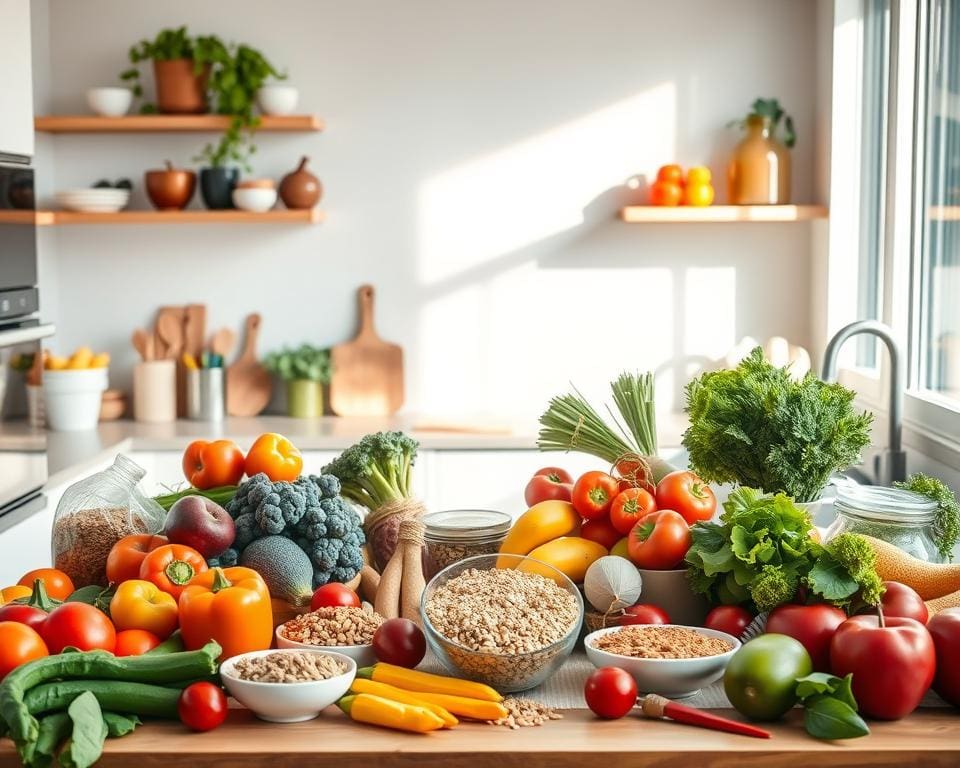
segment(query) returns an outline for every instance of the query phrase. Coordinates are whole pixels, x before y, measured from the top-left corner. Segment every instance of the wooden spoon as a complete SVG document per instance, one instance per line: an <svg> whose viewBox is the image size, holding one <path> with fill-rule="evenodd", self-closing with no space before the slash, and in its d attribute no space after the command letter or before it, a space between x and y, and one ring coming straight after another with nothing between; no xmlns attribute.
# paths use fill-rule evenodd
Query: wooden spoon
<svg viewBox="0 0 960 768"><path fill-rule="evenodd" d="M158 319L157 328L159 334L166 348L165 354L165 358L176 359L179 357L183 344L183 328L181 323L175 315L168 313L162 313Z"/></svg>
<svg viewBox="0 0 960 768"><path fill-rule="evenodd" d="M236 339L236 335L232 329L224 327L213 334L210 345L211 351L225 359L232 351L234 347Z"/></svg>
<svg viewBox="0 0 960 768"><path fill-rule="evenodd" d="M148 341L150 338L146 331L138 328L133 331L132 338L132 345L144 361L151 359L148 356ZM152 354L152 344L150 344L150 350Z"/></svg>

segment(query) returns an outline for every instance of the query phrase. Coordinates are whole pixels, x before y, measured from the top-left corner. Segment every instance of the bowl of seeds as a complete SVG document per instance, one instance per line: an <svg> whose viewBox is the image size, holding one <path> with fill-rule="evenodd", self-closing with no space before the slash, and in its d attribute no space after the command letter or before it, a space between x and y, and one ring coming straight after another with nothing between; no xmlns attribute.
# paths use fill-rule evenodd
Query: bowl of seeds
<svg viewBox="0 0 960 768"><path fill-rule="evenodd" d="M314 718L325 708L340 699L349 689L356 675L357 666L353 659L341 653L317 650L278 649L248 652L226 659L220 667L221 679L231 695L263 720L282 723L298 722Z"/></svg>
<svg viewBox="0 0 960 768"><path fill-rule="evenodd" d="M633 676L641 693L655 693L671 698L680 698L692 695L721 678L730 659L741 644L738 639L726 633L701 627L674 625L630 625L601 629L587 635L584 644L588 659L598 668L609 666L620 667Z"/></svg>
<svg viewBox="0 0 960 768"><path fill-rule="evenodd" d="M574 648L583 618L583 599L573 582L557 569L534 559L517 555L481 555L459 561L439 572L427 585L421 600L421 616L426 637L431 650L451 673L484 683L504 692L523 691L539 685L561 665Z"/></svg>
<svg viewBox="0 0 960 768"><path fill-rule="evenodd" d="M369 666L377 661L372 644L373 635L384 619L374 611L355 607L338 606L321 608L299 616L278 626L275 631L277 647L284 649L317 650L339 653L351 657L359 667Z"/></svg>

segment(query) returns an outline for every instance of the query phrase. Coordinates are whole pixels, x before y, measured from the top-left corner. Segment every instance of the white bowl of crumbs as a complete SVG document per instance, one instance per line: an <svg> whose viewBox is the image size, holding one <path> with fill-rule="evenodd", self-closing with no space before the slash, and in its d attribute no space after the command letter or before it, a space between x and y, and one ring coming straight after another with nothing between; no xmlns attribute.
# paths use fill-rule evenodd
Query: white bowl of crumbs
<svg viewBox="0 0 960 768"><path fill-rule="evenodd" d="M598 668L609 666L619 667L630 673L642 693L655 693L670 698L681 698L690 696L721 678L730 659L741 644L738 639L726 633L706 628L677 625L632 625L600 629L586 636L584 643L588 659Z"/></svg>
<svg viewBox="0 0 960 768"><path fill-rule="evenodd" d="M372 644L373 635L385 619L375 612L353 607L338 606L334 607L323 607L297 617L278 626L275 631L277 647L283 649L316 650L340 653L353 659L358 667L370 666L377 661Z"/></svg>
<svg viewBox="0 0 960 768"><path fill-rule="evenodd" d="M341 698L349 689L356 675L357 666L353 659L341 653L313 650L264 650L245 653L226 659L220 667L221 679L231 695L263 720L280 723L299 722L316 718L321 711Z"/></svg>

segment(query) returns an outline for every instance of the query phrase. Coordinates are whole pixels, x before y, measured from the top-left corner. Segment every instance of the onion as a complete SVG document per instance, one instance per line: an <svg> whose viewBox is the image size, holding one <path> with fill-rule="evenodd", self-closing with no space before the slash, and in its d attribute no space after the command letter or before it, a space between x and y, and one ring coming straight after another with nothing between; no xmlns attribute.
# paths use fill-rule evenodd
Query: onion
<svg viewBox="0 0 960 768"><path fill-rule="evenodd" d="M598 611L605 614L634 605L641 595L642 580L637 568L627 559L617 556L606 556L598 559L587 569L584 580L584 592L589 603Z"/></svg>

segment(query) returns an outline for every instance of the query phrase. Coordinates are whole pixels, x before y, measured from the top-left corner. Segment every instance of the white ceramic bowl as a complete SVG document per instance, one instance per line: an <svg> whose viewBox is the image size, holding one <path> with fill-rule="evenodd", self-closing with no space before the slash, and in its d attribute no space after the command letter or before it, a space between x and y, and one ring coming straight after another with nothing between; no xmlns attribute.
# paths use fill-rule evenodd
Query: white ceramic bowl
<svg viewBox="0 0 960 768"><path fill-rule="evenodd" d="M45 418L50 429L56 431L81 431L95 429L98 424L102 394L108 387L108 371L105 367L97 369L44 371L42 376Z"/></svg>
<svg viewBox="0 0 960 768"><path fill-rule="evenodd" d="M271 649L245 653L229 658L222 663L220 670L222 681L231 695L260 718L271 722L288 723L313 719L323 710L346 694L355 678L357 666L353 659L341 653L314 649L295 651L288 651ZM240 679L235 670L236 663L242 659L259 657L274 653L294 652L321 653L335 657L349 666L347 672L336 677L325 680L290 683L257 682Z"/></svg>
<svg viewBox="0 0 960 768"><path fill-rule="evenodd" d="M317 650L329 653L346 655L355 661L357 667L364 667L373 665L377 660L372 644L347 646L320 646L307 644L288 639L281 632L283 624L276 628L275 634L277 647L283 649Z"/></svg>
<svg viewBox="0 0 960 768"><path fill-rule="evenodd" d="M87 90L86 96L88 105L92 111L101 116L119 117L125 115L131 106L133 93L130 89L122 87L95 87Z"/></svg>
<svg viewBox="0 0 960 768"><path fill-rule="evenodd" d="M588 658L597 668L612 666L624 669L634 678L641 693L655 693L670 698L680 698L690 696L721 678L730 659L741 645L737 639L726 633L701 627L683 627L679 625L650 625L680 627L692 630L705 636L721 638L731 646L729 651L719 655L688 659L644 659L609 653L593 647L593 643L601 636L624 629L620 627L600 629L586 636L584 643Z"/></svg>
<svg viewBox="0 0 960 768"><path fill-rule="evenodd" d="M252 187L245 188L235 188L232 193L232 199L235 206L239 209L252 212L265 212L271 209L277 201L277 192L276 188Z"/></svg>
<svg viewBox="0 0 960 768"><path fill-rule="evenodd" d="M262 112L268 115L275 115L279 116L292 114L296 108L298 102L299 92L296 87L285 85L268 85L260 88L257 93L257 100Z"/></svg>
<svg viewBox="0 0 960 768"><path fill-rule="evenodd" d="M58 205L66 210L88 212L116 212L123 209L128 204L130 196L130 190L122 189L92 188L88 189L65 190L55 193L55 199Z"/></svg>

